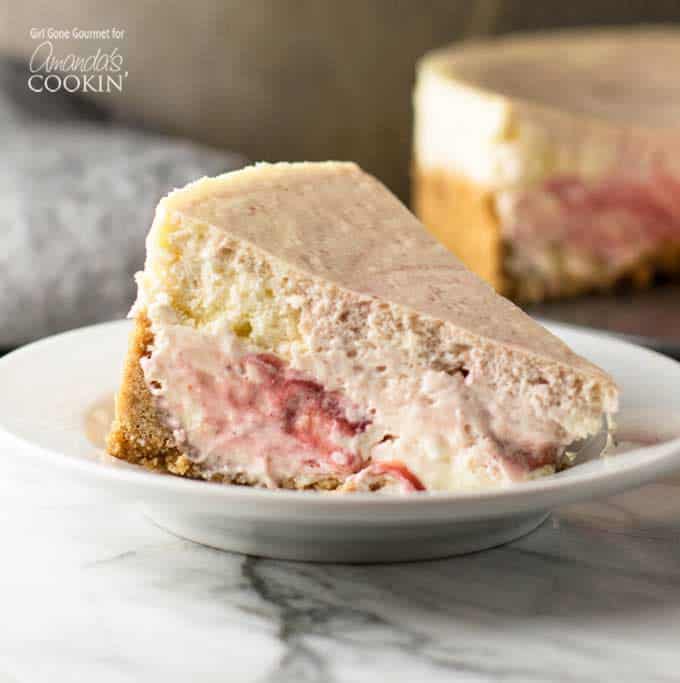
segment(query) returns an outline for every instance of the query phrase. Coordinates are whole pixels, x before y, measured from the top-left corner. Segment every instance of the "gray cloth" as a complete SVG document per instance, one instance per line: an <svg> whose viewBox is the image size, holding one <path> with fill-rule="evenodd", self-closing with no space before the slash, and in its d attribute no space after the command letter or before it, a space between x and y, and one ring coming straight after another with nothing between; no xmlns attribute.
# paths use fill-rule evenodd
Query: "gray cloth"
<svg viewBox="0 0 680 683"><path fill-rule="evenodd" d="M24 81L19 88L15 76L26 72L7 63L0 65L0 137L4 159L0 171L0 348L8 348L48 334L125 315L133 301L135 290L132 275L143 265L145 239L157 200L171 189L203 175L211 175L241 166L245 162L239 156L118 126L108 121L104 112L62 97L27 99Z"/></svg>

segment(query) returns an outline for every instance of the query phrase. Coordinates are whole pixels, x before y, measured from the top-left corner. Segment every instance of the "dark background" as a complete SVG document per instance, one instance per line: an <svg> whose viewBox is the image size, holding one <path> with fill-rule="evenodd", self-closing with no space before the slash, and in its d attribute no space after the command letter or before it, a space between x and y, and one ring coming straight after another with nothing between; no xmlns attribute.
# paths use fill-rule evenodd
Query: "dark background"
<svg viewBox="0 0 680 683"><path fill-rule="evenodd" d="M407 200L411 129L411 94L416 60L427 50L459 40L511 32L592 25L635 24L680 21L680 3L676 0L570 0L425 0L263 0L168 2L86 0L53 3L29 0L7 4L8 21L0 21L0 51L24 57L36 46L27 33L32 25L98 28L114 25L126 30L126 39L118 43L130 73L123 95L95 95L102 106L113 110L120 119L240 152L252 160L352 159L380 177L403 198Z"/></svg>

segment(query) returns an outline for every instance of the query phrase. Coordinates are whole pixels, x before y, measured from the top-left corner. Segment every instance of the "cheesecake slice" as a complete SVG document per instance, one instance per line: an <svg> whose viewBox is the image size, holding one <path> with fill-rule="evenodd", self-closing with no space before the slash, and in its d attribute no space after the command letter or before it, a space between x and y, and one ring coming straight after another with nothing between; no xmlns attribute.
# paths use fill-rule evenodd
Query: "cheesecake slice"
<svg viewBox="0 0 680 683"><path fill-rule="evenodd" d="M204 178L162 199L147 239L146 269L138 275L139 297L133 309L135 323L107 448L112 455L160 471L214 481L277 488L398 491L452 490L501 485L556 471L569 444L601 430L603 415L616 411L617 391L610 377L580 357L472 273L435 240L385 187L351 163L261 164L214 178Z"/></svg>
<svg viewBox="0 0 680 683"><path fill-rule="evenodd" d="M609 289L623 282L645 287L657 276L680 277L680 81L676 75L680 57L680 29L650 27L638 29L575 30L470 43L432 52L420 61L414 99L415 117L413 200L415 211L430 230L471 268L503 293L518 300L533 301Z"/></svg>

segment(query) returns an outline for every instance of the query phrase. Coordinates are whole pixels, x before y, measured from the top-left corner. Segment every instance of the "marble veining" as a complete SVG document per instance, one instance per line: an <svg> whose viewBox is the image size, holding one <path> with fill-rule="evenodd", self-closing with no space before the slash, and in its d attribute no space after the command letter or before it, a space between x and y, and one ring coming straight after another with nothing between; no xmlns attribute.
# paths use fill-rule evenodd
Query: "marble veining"
<svg viewBox="0 0 680 683"><path fill-rule="evenodd" d="M313 682L416 681L675 681L680 675L677 629L680 613L680 477L668 479L610 499L560 509L534 533L510 545L482 553L431 562L365 566L297 564L228 554L175 538L151 524L136 507L10 458L0 481L0 522L4 533L0 577L0 683L176 681Z"/></svg>

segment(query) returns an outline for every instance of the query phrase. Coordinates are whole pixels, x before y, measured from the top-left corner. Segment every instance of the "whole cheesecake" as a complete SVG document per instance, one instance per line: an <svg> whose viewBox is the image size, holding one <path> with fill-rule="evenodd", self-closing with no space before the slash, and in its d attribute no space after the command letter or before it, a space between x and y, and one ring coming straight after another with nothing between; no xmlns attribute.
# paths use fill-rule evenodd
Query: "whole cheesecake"
<svg viewBox="0 0 680 683"><path fill-rule="evenodd" d="M612 29L568 31L471 43L432 52L420 61L415 94L415 114L413 198L415 211L429 229L470 267L504 294L519 300L533 301L607 289L624 282L646 287L658 275L680 275L680 75L680 30L647 27L640 29Z"/></svg>

